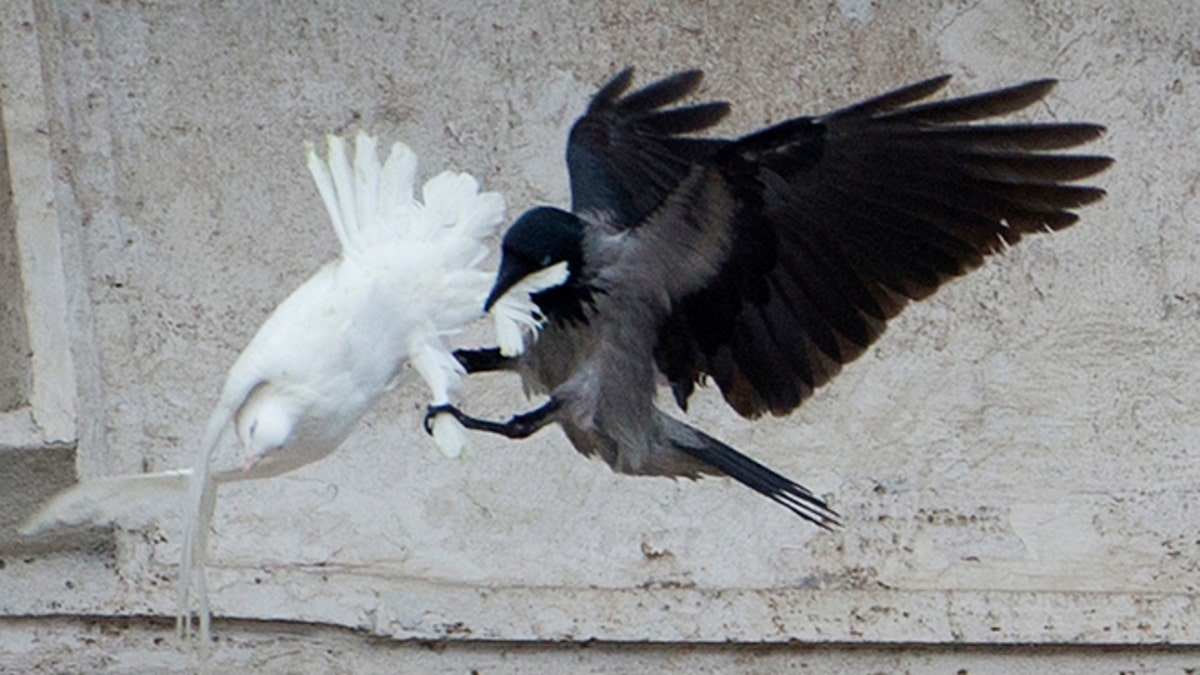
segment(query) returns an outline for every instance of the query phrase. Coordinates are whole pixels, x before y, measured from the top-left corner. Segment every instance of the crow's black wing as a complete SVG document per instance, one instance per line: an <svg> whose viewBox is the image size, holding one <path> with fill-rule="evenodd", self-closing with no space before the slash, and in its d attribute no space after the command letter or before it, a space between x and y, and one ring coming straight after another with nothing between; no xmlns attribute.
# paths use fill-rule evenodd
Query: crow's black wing
<svg viewBox="0 0 1200 675"><path fill-rule="evenodd" d="M1103 171L1112 161L1107 157L1054 153L1096 139L1104 128L1089 124L971 124L980 120L1020 110L1042 99L1055 83L1045 79L965 98L919 103L945 86L948 76L915 84L821 117L792 119L721 147L705 162L720 174L738 206L724 218L732 243L716 274L701 289L675 299L674 311L659 331L655 358L683 406L699 378L710 374L732 406L742 415L786 414L872 344L909 300L927 297L948 280L979 266L984 258L1032 232L1064 228L1078 220L1072 210L1102 198L1102 189L1067 184ZM638 175L641 159L624 159L623 175Z"/></svg>
<svg viewBox="0 0 1200 675"><path fill-rule="evenodd" d="M622 96L631 83L633 71L631 67L622 72L595 94L587 111L573 126L568 142L567 155L573 211L577 213L603 212L611 225L621 229L635 227L660 206L688 173L690 167L725 145L726 141L688 138L682 135L704 130L718 123L729 111L728 103L714 102L667 110L661 109L692 93L702 80L702 73L696 70L677 73L630 94Z"/></svg>

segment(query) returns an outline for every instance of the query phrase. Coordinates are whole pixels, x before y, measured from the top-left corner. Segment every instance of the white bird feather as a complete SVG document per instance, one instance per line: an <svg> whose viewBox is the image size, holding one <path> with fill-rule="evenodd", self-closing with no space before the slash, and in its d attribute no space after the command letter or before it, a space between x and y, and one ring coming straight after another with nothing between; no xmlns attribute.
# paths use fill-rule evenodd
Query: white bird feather
<svg viewBox="0 0 1200 675"><path fill-rule="evenodd" d="M374 138L359 133L352 166L342 139L329 135L327 160L321 161L312 144L306 144L308 164L341 245L341 255L325 265L278 306L232 365L207 426L196 464L190 469L85 480L55 497L22 528L30 535L62 525L111 522L130 515L149 499L185 493L185 532L180 569L177 623L181 633L190 634L197 617L202 649L207 650L212 631L204 568L209 528L220 483L273 477L325 458L347 438L363 414L398 381L408 361L430 388L432 404L449 403L464 373L442 339L479 316L494 275L477 268L489 251L485 242L502 219L506 203L499 193L480 191L478 182L466 173L443 172L425 183L422 204L413 199L418 158L407 146L397 142L380 168ZM535 335L540 319L529 295L566 279L565 268L533 284L511 291L493 311L496 330L506 348L520 350L526 335ZM439 415L432 428L437 445L449 458L459 456L467 442L466 432L452 416Z"/></svg>

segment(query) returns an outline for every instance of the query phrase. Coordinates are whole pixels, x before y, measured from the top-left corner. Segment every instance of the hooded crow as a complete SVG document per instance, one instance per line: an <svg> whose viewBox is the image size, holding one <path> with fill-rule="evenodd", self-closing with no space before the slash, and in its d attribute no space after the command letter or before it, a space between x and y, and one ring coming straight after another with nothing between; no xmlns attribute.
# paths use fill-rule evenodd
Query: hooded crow
<svg viewBox="0 0 1200 675"><path fill-rule="evenodd" d="M530 274L565 261L570 275L564 283L533 297L549 322L539 340L518 357L505 357L493 349L456 352L468 372L504 369L519 371L528 389L550 395L545 405L503 423L475 419L450 406L432 406L429 414L452 413L468 428L523 439L551 422L559 424L579 453L603 458L618 473L693 477L726 474L823 528L838 525L838 515L809 490L655 407L658 377L669 382L676 402L684 411L696 384L711 378L733 410L748 418L788 414L871 345L909 301L922 299L1028 234L1065 228L1078 220L1073 210L1103 198L1102 188L1069 184L1107 169L1111 158L1055 152L1096 140L1105 128L1083 123L977 123L1030 107L1052 91L1054 80L1039 80L963 98L926 101L949 82L949 75L922 81L824 115L791 119L734 140L690 137L720 122L730 108L724 101L671 108L699 86L701 71L684 71L628 94L633 69L626 69L602 88L570 132L566 158L570 176L572 211L540 206L521 215L502 240L502 260L487 307Z"/></svg>

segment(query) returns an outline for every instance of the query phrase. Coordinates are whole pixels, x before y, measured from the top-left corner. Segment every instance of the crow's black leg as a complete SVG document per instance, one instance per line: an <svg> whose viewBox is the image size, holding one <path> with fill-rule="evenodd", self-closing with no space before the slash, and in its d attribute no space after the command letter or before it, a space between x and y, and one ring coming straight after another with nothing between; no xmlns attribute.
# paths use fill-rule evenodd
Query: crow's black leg
<svg viewBox="0 0 1200 675"><path fill-rule="evenodd" d="M465 428L497 434L514 439L523 439L533 434L553 421L553 414L560 406L559 402L552 398L544 405L528 413L514 416L507 422L503 423L477 419L466 414L453 405L446 404L429 407L424 422L424 427L428 433L432 433L432 421L438 415L444 413L454 416Z"/></svg>
<svg viewBox="0 0 1200 675"><path fill-rule="evenodd" d="M510 369L516 358L503 356L498 348L487 348L470 350L462 349L453 351L453 355L468 373L486 372Z"/></svg>

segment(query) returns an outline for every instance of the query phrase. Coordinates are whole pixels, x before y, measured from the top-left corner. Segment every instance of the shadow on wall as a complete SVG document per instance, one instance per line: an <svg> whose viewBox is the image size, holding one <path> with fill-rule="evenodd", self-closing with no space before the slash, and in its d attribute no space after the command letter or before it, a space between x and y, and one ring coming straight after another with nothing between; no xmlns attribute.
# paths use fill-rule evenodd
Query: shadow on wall
<svg viewBox="0 0 1200 675"><path fill-rule="evenodd" d="M5 129L0 118L0 411L10 411L28 405L30 386L30 349L23 302L24 292L21 278L12 201L13 192L8 167L8 156Z"/></svg>
<svg viewBox="0 0 1200 675"><path fill-rule="evenodd" d="M73 446L64 446L28 448L0 448L0 556L27 555L70 550L82 550L101 555L111 555L114 544L111 528L82 527L62 528L34 537L22 536L17 533L18 528L53 495L75 482L74 468L75 450Z"/></svg>

